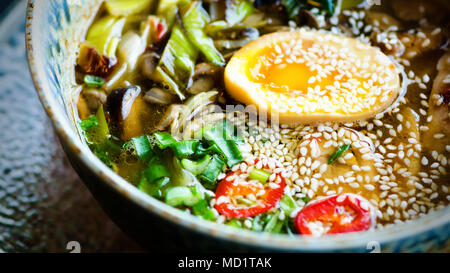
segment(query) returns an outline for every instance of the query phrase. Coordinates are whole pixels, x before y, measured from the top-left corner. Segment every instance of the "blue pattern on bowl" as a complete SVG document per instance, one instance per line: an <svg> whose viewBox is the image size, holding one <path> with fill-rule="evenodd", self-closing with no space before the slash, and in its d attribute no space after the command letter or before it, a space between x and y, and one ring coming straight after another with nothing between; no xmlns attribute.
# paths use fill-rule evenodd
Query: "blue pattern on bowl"
<svg viewBox="0 0 450 273"><path fill-rule="evenodd" d="M28 8L27 29L27 45L30 67L37 91L61 141L75 168L96 197L115 221L137 239L146 244L145 234L140 231L144 228L155 228L156 221L161 227L161 231L172 230L166 240L182 242L202 250L257 251L276 251L303 252L336 251L367 252L373 248L367 247L371 241L376 247L379 243L383 252L402 252L449 251L450 223L450 207L442 209L409 223L401 224L375 231L318 238L299 237L294 238L282 235L261 234L208 222L183 213L160 202L144 194L112 172L97 159L81 141L75 127L71 102L73 92L77 91L74 78L74 64L76 59L77 45L83 38L84 33L101 0L52 0L42 1L30 0ZM123 206L130 208L119 215ZM116 202L123 202L120 207L115 207Z"/></svg>

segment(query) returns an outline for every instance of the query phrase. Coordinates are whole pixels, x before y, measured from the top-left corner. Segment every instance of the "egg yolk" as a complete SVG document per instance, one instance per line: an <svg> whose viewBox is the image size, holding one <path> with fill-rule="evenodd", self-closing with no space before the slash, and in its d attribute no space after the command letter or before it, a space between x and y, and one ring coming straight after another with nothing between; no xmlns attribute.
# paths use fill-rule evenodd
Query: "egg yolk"
<svg viewBox="0 0 450 273"><path fill-rule="evenodd" d="M390 105L398 93L399 89L399 76L395 65L382 53L377 49L351 38L309 31L270 34L262 37L240 50L232 59L227 67L225 76L227 91L239 100L261 106L265 104L271 109L280 113L280 120L297 122L308 121L331 121L363 119L375 114ZM238 75L233 74L238 71Z"/></svg>

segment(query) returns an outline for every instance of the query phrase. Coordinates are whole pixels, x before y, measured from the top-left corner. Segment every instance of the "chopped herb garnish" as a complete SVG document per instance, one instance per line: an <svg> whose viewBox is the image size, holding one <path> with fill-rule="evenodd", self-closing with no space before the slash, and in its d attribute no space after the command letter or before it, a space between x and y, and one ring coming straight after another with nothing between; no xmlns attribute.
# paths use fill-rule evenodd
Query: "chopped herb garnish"
<svg viewBox="0 0 450 273"><path fill-rule="evenodd" d="M263 183L267 182L271 174L271 173L265 170L254 168L249 174L249 178L252 179L260 181L262 183Z"/></svg>
<svg viewBox="0 0 450 273"><path fill-rule="evenodd" d="M328 160L328 164L332 164L334 162L348 150L352 147L351 146L350 144L346 144L342 146L335 152L335 153L330 156Z"/></svg>
<svg viewBox="0 0 450 273"><path fill-rule="evenodd" d="M79 122L80 126L83 131L87 131L96 126L98 126L98 120L96 116L92 115L87 118Z"/></svg>
<svg viewBox="0 0 450 273"><path fill-rule="evenodd" d="M139 160L144 161L150 159L151 155L153 154L152 152L152 148L151 144L147 135L145 135L138 137L134 138L133 137L131 141L133 145Z"/></svg>
<svg viewBox="0 0 450 273"><path fill-rule="evenodd" d="M194 215L200 216L206 220L214 221L216 218L216 217L214 213L208 206L208 204L206 200L204 199L202 199L194 205L193 204L192 208Z"/></svg>
<svg viewBox="0 0 450 273"><path fill-rule="evenodd" d="M86 75L84 78L84 82L87 86L94 87L101 87L105 82L106 81L102 78L96 76L90 75Z"/></svg>
<svg viewBox="0 0 450 273"><path fill-rule="evenodd" d="M175 138L173 138L173 136L167 132L155 132L154 135L156 142L161 149L164 149L168 147L177 142Z"/></svg>

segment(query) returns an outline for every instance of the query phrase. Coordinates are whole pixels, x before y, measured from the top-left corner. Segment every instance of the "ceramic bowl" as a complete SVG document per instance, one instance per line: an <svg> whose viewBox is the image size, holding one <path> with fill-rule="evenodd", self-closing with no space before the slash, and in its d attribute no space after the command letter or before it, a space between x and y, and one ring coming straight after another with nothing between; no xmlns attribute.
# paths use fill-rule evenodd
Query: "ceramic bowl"
<svg viewBox="0 0 450 273"><path fill-rule="evenodd" d="M102 1L98 0L48 0L44 1L30 0L28 4L26 32L26 40L29 65L37 92L69 159L81 178L104 209L119 226L142 245L152 250L172 251L177 250L216 251L271 251L302 252L367 252L376 251L395 252L448 251L450 232L450 206L408 223L395 225L380 230L314 238L298 236L294 238L284 235L264 234L217 224L194 217L152 198L125 181L99 161L81 140L74 123L74 112L72 108L72 96L78 89L75 82L74 66L76 58L77 48Z"/></svg>

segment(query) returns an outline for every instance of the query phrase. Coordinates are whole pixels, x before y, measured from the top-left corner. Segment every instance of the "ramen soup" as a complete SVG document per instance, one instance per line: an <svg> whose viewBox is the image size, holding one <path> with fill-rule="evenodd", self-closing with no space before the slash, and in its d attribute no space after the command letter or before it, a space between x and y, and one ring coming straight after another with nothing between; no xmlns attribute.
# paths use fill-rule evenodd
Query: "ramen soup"
<svg viewBox="0 0 450 273"><path fill-rule="evenodd" d="M240 228L263 232L316 236L379 229L411 220L449 205L450 99L450 53L448 49L450 14L445 3L438 1L400 0L375 2L352 0L331 1L319 0L251 1L247 0L205 1L167 0L108 0L103 3L80 45L76 67L76 79L80 87L74 99L80 134L96 156L115 172L147 194L196 217Z"/></svg>

